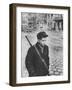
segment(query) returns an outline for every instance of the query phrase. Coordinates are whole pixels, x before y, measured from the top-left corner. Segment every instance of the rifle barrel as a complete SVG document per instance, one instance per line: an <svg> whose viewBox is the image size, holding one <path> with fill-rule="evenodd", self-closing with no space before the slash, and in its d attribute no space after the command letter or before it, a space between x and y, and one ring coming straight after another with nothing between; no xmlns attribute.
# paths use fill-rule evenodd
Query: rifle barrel
<svg viewBox="0 0 72 90"><path fill-rule="evenodd" d="M29 40L27 36L25 36L30 46L32 46L32 45Z"/></svg>

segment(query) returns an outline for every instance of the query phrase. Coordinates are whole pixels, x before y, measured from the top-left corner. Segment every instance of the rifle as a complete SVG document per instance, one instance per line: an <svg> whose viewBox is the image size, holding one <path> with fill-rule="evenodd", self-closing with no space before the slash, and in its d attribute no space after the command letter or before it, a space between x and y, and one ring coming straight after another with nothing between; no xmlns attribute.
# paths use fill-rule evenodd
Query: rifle
<svg viewBox="0 0 72 90"><path fill-rule="evenodd" d="M27 36L25 36L30 46L32 46L32 45L29 40Z"/></svg>

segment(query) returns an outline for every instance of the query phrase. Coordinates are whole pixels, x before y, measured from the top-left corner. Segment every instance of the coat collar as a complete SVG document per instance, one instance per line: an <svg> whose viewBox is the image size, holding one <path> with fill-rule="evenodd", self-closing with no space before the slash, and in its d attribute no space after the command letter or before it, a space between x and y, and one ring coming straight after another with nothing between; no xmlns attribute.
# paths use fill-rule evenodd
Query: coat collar
<svg viewBox="0 0 72 90"><path fill-rule="evenodd" d="M43 53L44 49L44 45L43 47L38 41L36 44L36 45L38 49L40 52L41 53Z"/></svg>

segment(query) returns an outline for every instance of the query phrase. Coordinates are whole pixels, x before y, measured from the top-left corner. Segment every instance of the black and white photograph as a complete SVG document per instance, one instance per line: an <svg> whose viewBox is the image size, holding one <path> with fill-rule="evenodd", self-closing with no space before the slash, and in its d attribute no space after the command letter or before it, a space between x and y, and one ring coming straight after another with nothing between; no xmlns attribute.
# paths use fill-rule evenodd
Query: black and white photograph
<svg viewBox="0 0 72 90"><path fill-rule="evenodd" d="M15 85L33 85L50 84L65 83L69 83L70 81L70 8L68 7L52 6L40 5L36 5L18 4L13 4L11 10L13 10L11 14L13 13L13 20L11 19L12 21L11 30L13 30L13 36L15 37L12 37L14 42L13 45L13 50L14 54L10 56L12 56L10 65L11 65L11 71L10 76L12 77L11 81L15 81L12 83ZM11 76L11 72L12 74L14 76ZM13 63L14 66L12 66ZM13 58L13 62L12 60Z"/></svg>
<svg viewBox="0 0 72 90"><path fill-rule="evenodd" d="M29 13L21 12L21 64L22 62L21 69L22 69L21 76L23 77L32 76L30 77L37 76L49 76L53 75L58 76L63 75L63 15L61 14L50 14L44 13L46 14L42 13Z"/></svg>

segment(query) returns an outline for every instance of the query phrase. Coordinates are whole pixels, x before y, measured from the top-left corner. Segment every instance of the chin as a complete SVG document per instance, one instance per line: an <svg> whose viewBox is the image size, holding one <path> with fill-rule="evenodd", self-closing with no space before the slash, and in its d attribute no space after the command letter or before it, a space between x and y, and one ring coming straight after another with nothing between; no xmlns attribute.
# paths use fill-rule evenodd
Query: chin
<svg viewBox="0 0 72 90"><path fill-rule="evenodd" d="M45 44L42 44L43 47Z"/></svg>

